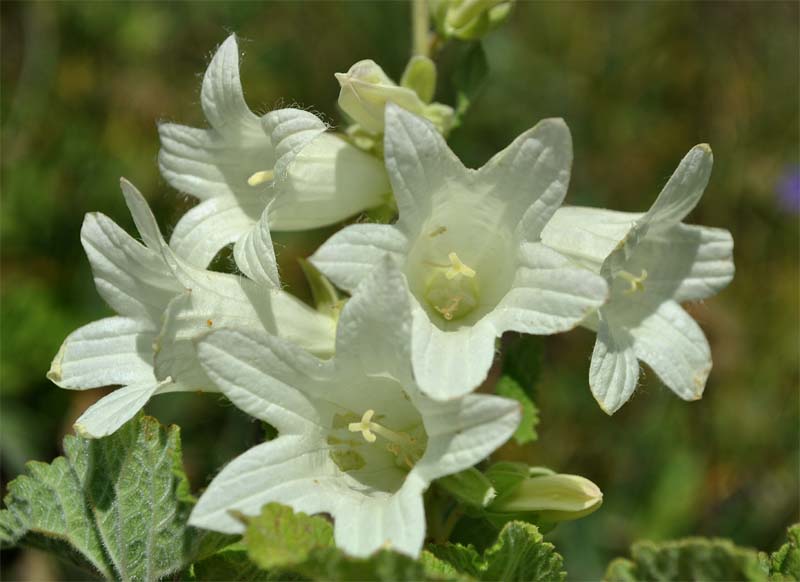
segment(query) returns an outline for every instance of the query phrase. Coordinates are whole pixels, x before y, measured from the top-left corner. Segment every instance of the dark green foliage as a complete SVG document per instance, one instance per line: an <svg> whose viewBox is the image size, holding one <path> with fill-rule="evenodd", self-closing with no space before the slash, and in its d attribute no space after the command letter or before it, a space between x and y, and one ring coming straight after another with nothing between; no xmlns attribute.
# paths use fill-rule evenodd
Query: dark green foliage
<svg viewBox="0 0 800 582"><path fill-rule="evenodd" d="M88 440L68 435L64 440L65 457L57 457L51 464L30 461L27 473L10 482L4 510L0 511L0 539L4 547L19 545L43 549L98 573L106 579L131 580L158 580L179 571L197 557L208 554L227 541L225 536L187 527L186 522L193 503L182 464L179 428L164 428L156 420L140 414L110 437L98 440Z"/></svg>
<svg viewBox="0 0 800 582"><path fill-rule="evenodd" d="M687 538L682 540L657 543L646 541L635 543L632 548L632 559L617 558L609 565L605 578L608 582L624 582L647 581L670 582L689 581L706 582L717 581L721 582L738 581L758 582L767 580L766 573L759 563L758 554L753 550L736 546L727 539Z"/></svg>
<svg viewBox="0 0 800 582"><path fill-rule="evenodd" d="M481 554L471 545L465 546L458 544L430 545L427 549L438 558L451 564L457 571L480 580L495 581L539 581L546 582L563 580L567 574L563 571L563 561L553 545L544 541L536 526L520 522L511 522L502 529L495 543Z"/></svg>

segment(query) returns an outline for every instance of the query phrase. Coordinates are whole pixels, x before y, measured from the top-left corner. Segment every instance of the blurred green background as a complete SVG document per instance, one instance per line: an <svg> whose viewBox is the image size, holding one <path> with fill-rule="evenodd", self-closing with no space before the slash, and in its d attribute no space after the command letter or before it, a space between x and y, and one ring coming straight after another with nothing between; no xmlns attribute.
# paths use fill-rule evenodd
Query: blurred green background
<svg viewBox="0 0 800 582"><path fill-rule="evenodd" d="M730 288L691 309L713 344L714 368L702 401L680 402L648 370L634 399L611 419L601 412L589 392L586 376L594 335L582 329L545 340L544 374L535 397L543 418L537 444L515 454L533 463L589 477L605 491L605 505L591 517L559 527L550 537L564 555L572 580L599 579L609 559L625 553L635 538L665 539L694 534L731 537L738 543L769 550L779 545L787 525L798 520L800 414L798 396L798 200L787 199L787 184L799 181L798 3L720 2L519 3L509 22L485 39L491 75L461 128L452 135L451 145L468 165L479 165L542 117L564 116L573 134L575 158L568 202L633 211L646 210L684 153L695 143L710 142L716 158L709 188L689 222L727 228L734 234L737 275ZM83 214L101 210L130 231L134 228L118 189L118 177L128 177L149 197L166 233L192 202L167 186L156 169L158 119L203 125L199 101L200 77L214 48L231 32L239 33L244 54L242 74L249 104L259 113L283 104L313 107L335 123L341 120L335 105L339 87L332 76L361 58L372 58L398 78L410 51L409 6L402 2L184 3L2 3L2 122L2 339L2 486L21 472L26 459L48 461L58 454L61 436L101 391L67 392L53 386L43 377L61 341L73 328L111 313L98 296L78 238ZM203 487L216 468L260 439L260 427L216 396L178 395L159 396L147 409L162 420L182 426L187 466L195 488ZM294 259L308 254L331 230L275 238L290 288L305 293ZM37 554L16 551L3 555L3 579L68 576Z"/></svg>

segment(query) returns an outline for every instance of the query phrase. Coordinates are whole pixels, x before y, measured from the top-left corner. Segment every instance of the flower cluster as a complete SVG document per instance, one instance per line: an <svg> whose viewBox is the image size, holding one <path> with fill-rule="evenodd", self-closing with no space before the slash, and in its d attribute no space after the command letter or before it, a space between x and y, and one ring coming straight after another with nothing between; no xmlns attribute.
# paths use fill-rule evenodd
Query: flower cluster
<svg viewBox="0 0 800 582"><path fill-rule="evenodd" d="M167 244L143 196L123 178L122 190L142 241L135 240L102 214L87 214L81 235L98 291L117 314L72 332L57 354L47 376L61 388L80 390L116 384L122 386L89 408L75 423L76 432L93 439L111 434L160 392L219 391L241 409L275 427L279 435L234 459L216 476L195 507L190 524L232 534L243 528L231 511L254 514L267 502L281 502L300 511L332 515L337 545L354 555L364 556L387 544L412 556L420 553L426 529L422 496L432 481L473 467L509 439L521 422L517 401L474 391L486 381L502 333L554 334L582 325L598 332L589 372L591 390L605 412L613 413L633 395L641 359L683 400L700 398L711 367L710 349L700 328L680 307L680 302L706 298L724 287L733 277L732 240L728 231L680 223L698 202L709 179L712 157L707 145L696 146L686 156L649 211L639 214L561 206L568 188L572 161L571 135L563 119L543 119L477 170L465 168L444 141L453 124L453 109L432 101L436 68L430 60L416 56L398 85L374 61L362 61L336 77L341 84L340 105L354 123L343 133L335 133L314 114L295 108L277 109L259 117L247 107L240 80L236 37L230 36L219 48L206 71L200 95L208 129L161 123L159 169L170 185L200 201L178 221ZM329 226L379 206L397 210L393 224L354 223L339 230L310 257L311 264L350 297L334 309L314 309L282 290L270 232ZM503 510L534 507L523 493L562 487L581 495L577 508L584 512L595 504L599 489L572 476L531 479ZM440 15L441 25L466 36L474 26L464 9ZM219 251L232 243L237 274L207 270Z"/></svg>

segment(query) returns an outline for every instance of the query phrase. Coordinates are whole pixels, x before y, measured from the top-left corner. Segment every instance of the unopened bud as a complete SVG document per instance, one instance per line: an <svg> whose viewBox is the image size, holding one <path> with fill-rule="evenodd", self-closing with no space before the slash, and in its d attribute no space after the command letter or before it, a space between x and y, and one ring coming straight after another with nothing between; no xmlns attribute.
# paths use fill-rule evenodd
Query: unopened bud
<svg viewBox="0 0 800 582"><path fill-rule="evenodd" d="M434 0L431 5L431 11L440 33L449 38L457 38L463 40L476 40L506 20L515 0Z"/></svg>
<svg viewBox="0 0 800 582"><path fill-rule="evenodd" d="M414 90L399 86L390 79L381 68L373 60L362 60L353 65L347 73L339 73L335 75L341 86L338 102L343 111L368 132L379 134L384 131L384 112L387 102L391 102L417 115L422 115L425 105Z"/></svg>
<svg viewBox="0 0 800 582"><path fill-rule="evenodd" d="M416 92L416 93L423 102L430 103L433 98L435 93L437 73L435 64L430 58L420 55L416 55L409 60L401 79L401 85Z"/></svg>
<svg viewBox="0 0 800 582"><path fill-rule="evenodd" d="M523 480L509 493L498 498L490 507L492 512L500 513L537 512L544 522L556 522L577 519L593 512L601 506L603 495L599 488L591 481L581 476L562 474L553 474L549 475L533 476Z"/></svg>
<svg viewBox="0 0 800 582"><path fill-rule="evenodd" d="M434 124L439 132L445 135L452 129L454 121L454 110L445 104L424 102L422 98L431 98L435 87L436 77L435 67L431 61L424 57L415 57L410 62L403 77L403 87L395 84L373 60L363 60L353 65L347 73L339 73L335 75L341 86L338 102L343 111L357 124L359 129L373 135L383 134L384 128L384 116L386 103L391 102L406 110L429 120Z"/></svg>

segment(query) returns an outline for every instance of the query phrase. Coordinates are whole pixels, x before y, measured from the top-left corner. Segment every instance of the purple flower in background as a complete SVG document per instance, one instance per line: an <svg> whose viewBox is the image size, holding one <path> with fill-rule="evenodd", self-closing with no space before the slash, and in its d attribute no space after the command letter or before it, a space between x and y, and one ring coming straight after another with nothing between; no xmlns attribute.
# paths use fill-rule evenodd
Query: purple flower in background
<svg viewBox="0 0 800 582"><path fill-rule="evenodd" d="M778 199L778 204L783 210L797 214L800 213L800 165L793 165L788 168L780 178L776 188L776 192Z"/></svg>

